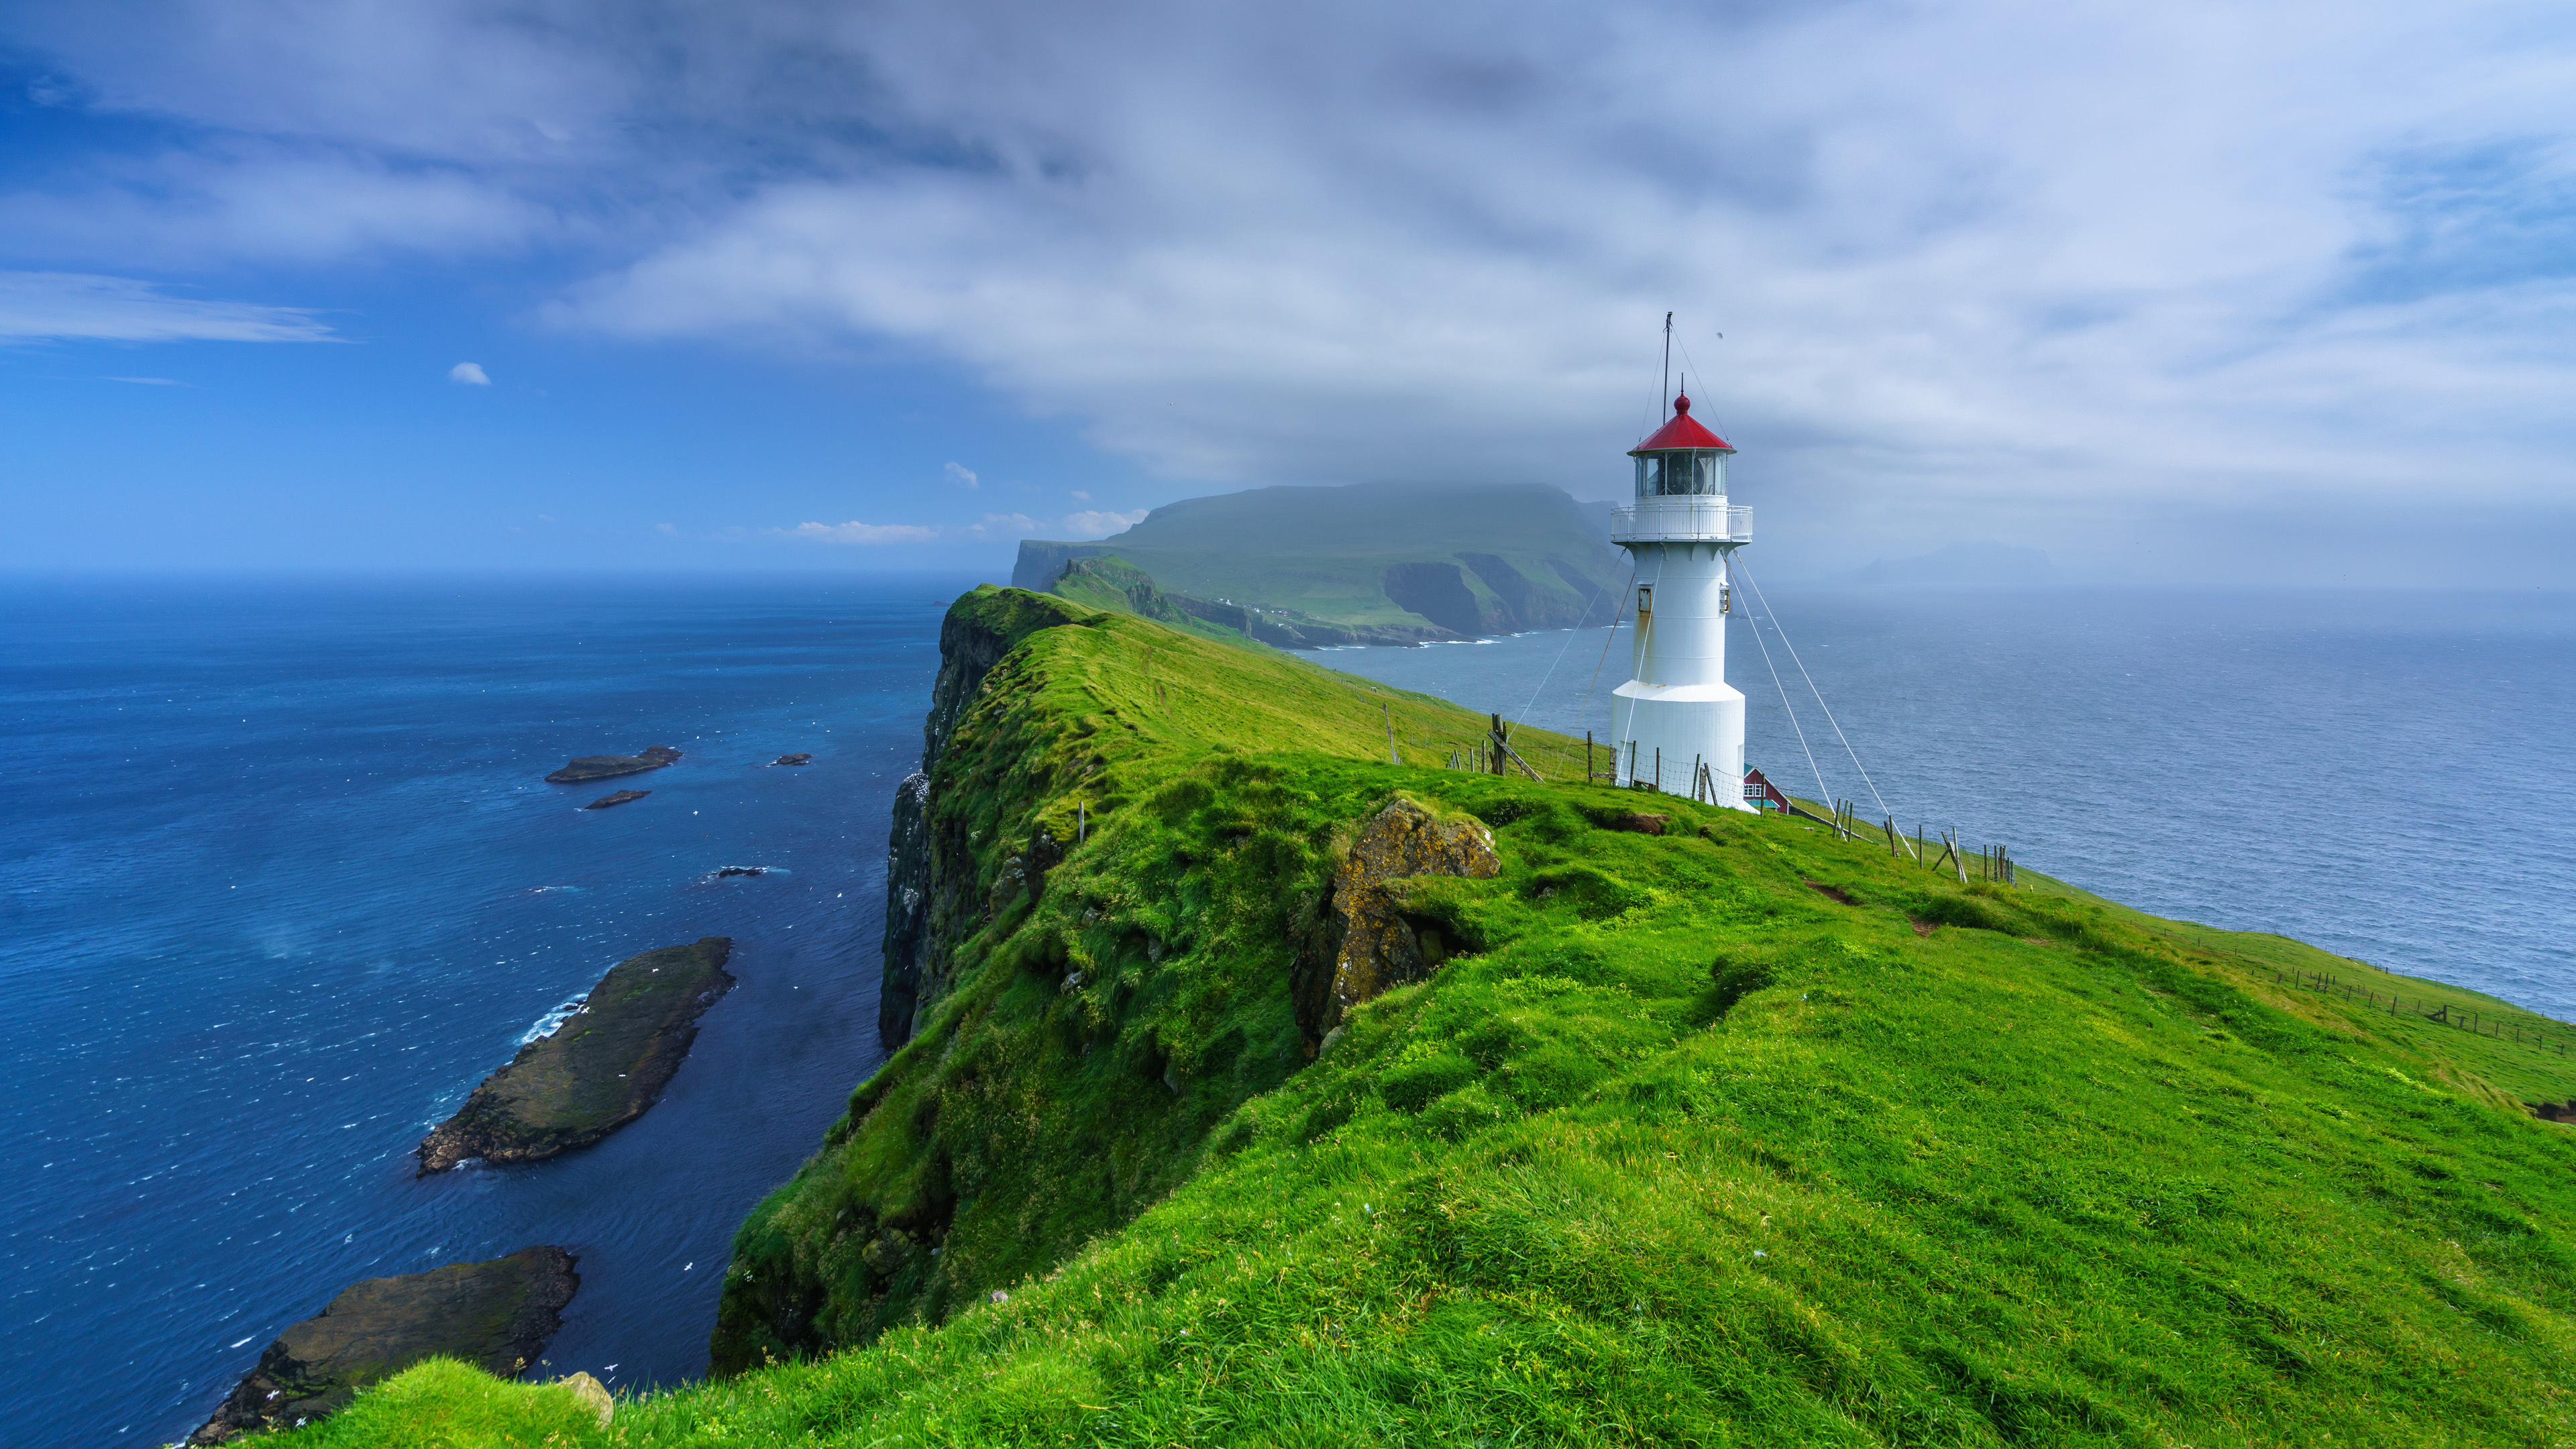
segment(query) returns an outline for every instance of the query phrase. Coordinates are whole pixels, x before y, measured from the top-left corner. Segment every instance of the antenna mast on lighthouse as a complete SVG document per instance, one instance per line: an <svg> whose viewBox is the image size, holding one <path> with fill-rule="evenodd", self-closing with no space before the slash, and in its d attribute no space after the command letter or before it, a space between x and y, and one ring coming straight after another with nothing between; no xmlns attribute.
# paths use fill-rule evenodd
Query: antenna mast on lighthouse
<svg viewBox="0 0 2576 1449"><path fill-rule="evenodd" d="M1658 423L1670 416L1669 400L1672 396L1670 359L1673 322L1673 313L1668 310L1663 327L1663 364L1659 386Z"/></svg>

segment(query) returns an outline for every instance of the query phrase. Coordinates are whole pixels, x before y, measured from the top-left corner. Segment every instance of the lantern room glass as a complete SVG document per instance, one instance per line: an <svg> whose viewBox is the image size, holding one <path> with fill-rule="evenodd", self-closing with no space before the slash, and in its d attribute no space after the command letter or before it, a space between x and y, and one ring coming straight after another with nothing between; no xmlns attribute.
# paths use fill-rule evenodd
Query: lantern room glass
<svg viewBox="0 0 2576 1449"><path fill-rule="evenodd" d="M1716 450L1677 450L1637 455L1637 497L1699 495L1724 495L1723 454Z"/></svg>

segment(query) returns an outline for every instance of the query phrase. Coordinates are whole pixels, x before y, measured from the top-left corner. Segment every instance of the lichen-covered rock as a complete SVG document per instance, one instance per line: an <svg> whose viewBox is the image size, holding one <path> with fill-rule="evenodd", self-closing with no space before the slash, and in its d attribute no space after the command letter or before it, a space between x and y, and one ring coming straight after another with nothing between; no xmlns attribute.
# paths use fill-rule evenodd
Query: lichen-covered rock
<svg viewBox="0 0 2576 1449"><path fill-rule="evenodd" d="M615 1408L614 1400L602 1383L588 1372L577 1372L558 1380L559 1384L571 1392L575 1399L594 1414L599 1427L605 1428L612 1422Z"/></svg>
<svg viewBox="0 0 2576 1449"><path fill-rule="evenodd" d="M337 1412L363 1388L435 1355L462 1359L504 1379L516 1376L536 1360L561 1325L561 1313L579 1287L572 1254L544 1245L485 1262L450 1264L422 1273L366 1280L342 1290L319 1315L292 1326L266 1348L256 1366L187 1442L191 1445L222 1444L253 1430L289 1428Z"/></svg>
<svg viewBox="0 0 2576 1449"><path fill-rule="evenodd" d="M1416 930L1388 883L1427 875L1490 879L1500 871L1490 829L1472 818L1439 816L1412 800L1399 795L1362 827L1332 880L1330 907L1339 927L1330 976L1311 1000L1299 1002L1299 1014L1309 1040L1318 1042L1337 1027L1349 1009L1395 986L1423 977L1431 969Z"/></svg>

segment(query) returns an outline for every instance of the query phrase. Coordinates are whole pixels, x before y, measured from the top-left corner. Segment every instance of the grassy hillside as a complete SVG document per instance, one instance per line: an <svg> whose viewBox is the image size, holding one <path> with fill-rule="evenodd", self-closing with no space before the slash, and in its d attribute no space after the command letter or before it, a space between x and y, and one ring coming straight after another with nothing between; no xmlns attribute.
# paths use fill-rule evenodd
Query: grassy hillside
<svg viewBox="0 0 2576 1449"><path fill-rule="evenodd" d="M2022 887L1962 886L1865 839L1567 780L1532 782L1387 761L1387 739L1471 737L1480 717L1305 665L1106 613L1031 634L988 678L938 765L995 895L925 1028L857 1093L821 1151L742 1228L718 1345L744 1373L621 1406L605 1430L568 1411L569 1393L431 1365L295 1438L313 1444L809 1445L1042 1443L2557 1444L2576 1434L2576 1141L2520 1104L2576 1096L2563 1028L2463 992L2521 1036L2480 1035L2383 1004L2441 991L2280 940L2153 920L2025 871ZM1311 1062L1290 999L1313 944L1321 886L1358 822L1400 794L1491 825L1500 876L1411 882L1404 909L1457 950L1431 977L1367 1001ZM1037 880L1011 870L1040 826L1069 843L1077 800L1093 827ZM2296 971L2367 985L2327 994Z"/></svg>
<svg viewBox="0 0 2576 1449"><path fill-rule="evenodd" d="M1558 488L1537 484L1373 485L1343 487L1277 487L1189 500L1156 509L1139 525L1100 543L1024 542L1014 584L1047 589L1069 559L1114 554L1167 590L1199 598L1287 611L1334 625L1394 631L1388 638L1465 636L1574 625L1587 616L1607 622L1626 566L1608 547L1597 506L1578 503Z"/></svg>

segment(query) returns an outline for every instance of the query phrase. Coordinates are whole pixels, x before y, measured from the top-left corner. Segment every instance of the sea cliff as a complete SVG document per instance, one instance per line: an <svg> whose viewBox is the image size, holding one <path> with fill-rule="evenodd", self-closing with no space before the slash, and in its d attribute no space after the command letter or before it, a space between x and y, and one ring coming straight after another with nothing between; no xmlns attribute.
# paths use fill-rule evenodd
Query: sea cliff
<svg viewBox="0 0 2576 1449"><path fill-rule="evenodd" d="M1581 781L1580 748L1521 733L1543 781L1448 770L1442 739L1473 740L1483 717L1284 658L1013 590L978 590L951 610L920 775L905 784L890 891L912 891L899 1050L855 1092L814 1157L745 1221L723 1289L711 1382L619 1407L615 1433L636 1444L1019 1442L2552 1443L2576 1431L2560 1382L2576 1344L2576 1139L2524 1105L2576 1096L2564 1026L2283 940L2148 918L2024 868L2018 885L1962 881L1889 840ZM423 1380L420 1399L362 1395L332 1443L386 1443L462 1401ZM471 1407L495 1433L536 1421L541 1390L498 1386ZM2510 1041L2416 1010L2431 1000L2514 1020Z"/></svg>

